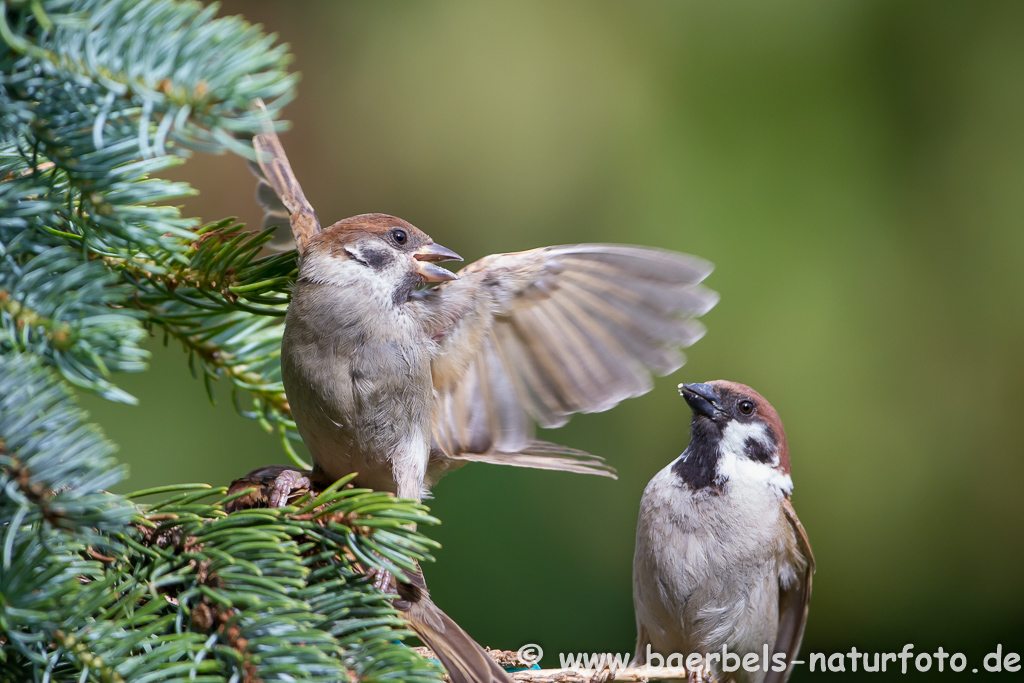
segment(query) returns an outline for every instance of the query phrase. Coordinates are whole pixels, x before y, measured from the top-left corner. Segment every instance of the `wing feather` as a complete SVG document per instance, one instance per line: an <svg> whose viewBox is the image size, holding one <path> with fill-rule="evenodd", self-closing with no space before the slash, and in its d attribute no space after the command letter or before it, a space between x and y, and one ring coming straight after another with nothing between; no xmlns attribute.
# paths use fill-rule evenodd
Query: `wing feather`
<svg viewBox="0 0 1024 683"><path fill-rule="evenodd" d="M815 562L807 535L790 502L786 499L783 504L784 512L796 538L798 551L805 559L805 569L792 586L782 588L780 595L779 613L780 619L773 653L786 653L786 663L792 662L797 656L802 639L808 612ZM793 668L790 663L784 672L769 671L763 683L786 683Z"/></svg>
<svg viewBox="0 0 1024 683"><path fill-rule="evenodd" d="M435 445L449 457L507 462L513 454L528 447L533 437L533 422L548 429L563 425L573 413L606 411L622 400L645 393L652 387L652 373L663 375L677 370L686 360L681 350L699 340L705 329L696 319L716 303L717 295L699 284L712 271L709 263L695 257L651 248L601 244L582 244L490 256L460 270L460 279L423 292L416 303L439 348L433 366L436 405L434 423ZM544 455L524 456L521 462L537 468Z"/></svg>

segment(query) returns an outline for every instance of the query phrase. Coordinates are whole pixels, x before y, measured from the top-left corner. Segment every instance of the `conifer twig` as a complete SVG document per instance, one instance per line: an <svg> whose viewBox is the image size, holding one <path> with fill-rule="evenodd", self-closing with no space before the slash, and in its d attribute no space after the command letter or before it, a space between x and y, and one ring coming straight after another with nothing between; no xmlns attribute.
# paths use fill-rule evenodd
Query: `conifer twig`
<svg viewBox="0 0 1024 683"><path fill-rule="evenodd" d="M295 252L264 256L272 230L246 231L230 220L206 224L182 216L177 206L193 189L157 176L195 150L255 156L248 141L274 119L294 93L295 75L287 73L288 48L238 17L218 17L218 7L188 0L0 0L0 681L254 683L258 681L341 681L438 683L442 671L402 644L407 624L364 572L364 566L393 572L429 559L435 545L414 528L434 522L420 505L373 491L332 488L298 509L226 511L231 497L206 485L160 486L126 497L108 493L128 474L100 429L77 406L72 385L124 403L134 399L115 385L117 373L145 371L148 352L141 344L153 327L182 342L205 382L225 377L235 393L251 395L255 408L241 411L288 440L296 435L281 383L279 353L283 318L298 265ZM257 98L267 104L259 113L250 106Z"/></svg>
<svg viewBox="0 0 1024 683"><path fill-rule="evenodd" d="M518 652L486 648L489 655L501 666L510 670L510 676L516 681L522 683L591 683L640 682L664 680L679 681L689 681L689 683L716 683L714 677L707 672L689 671L682 667L637 667L629 666L620 668L606 667L600 669L576 668L536 669L530 667L531 663L522 659ZM427 647L416 647L415 650L426 659L436 659L434 653Z"/></svg>

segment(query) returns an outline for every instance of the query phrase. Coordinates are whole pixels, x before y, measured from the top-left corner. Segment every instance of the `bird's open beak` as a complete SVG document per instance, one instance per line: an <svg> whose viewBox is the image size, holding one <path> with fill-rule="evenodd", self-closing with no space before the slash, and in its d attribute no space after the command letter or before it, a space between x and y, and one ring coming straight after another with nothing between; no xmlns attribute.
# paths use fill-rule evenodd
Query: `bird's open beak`
<svg viewBox="0 0 1024 683"><path fill-rule="evenodd" d="M721 401L719 396L711 385L704 383L692 383L688 384L680 384L678 388L680 393L696 414L701 414L711 418L722 412Z"/></svg>
<svg viewBox="0 0 1024 683"><path fill-rule="evenodd" d="M435 264L434 262L451 261L463 261L457 253L438 244L431 243L423 246L413 253L413 257L417 262L416 269L426 282L443 282L458 279L456 274Z"/></svg>

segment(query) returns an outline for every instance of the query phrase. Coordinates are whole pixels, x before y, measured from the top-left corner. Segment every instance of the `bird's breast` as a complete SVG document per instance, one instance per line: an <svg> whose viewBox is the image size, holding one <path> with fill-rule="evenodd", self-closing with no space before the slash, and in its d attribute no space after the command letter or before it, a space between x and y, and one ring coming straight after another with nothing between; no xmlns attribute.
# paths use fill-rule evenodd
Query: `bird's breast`
<svg viewBox="0 0 1024 683"><path fill-rule="evenodd" d="M690 489L672 470L671 464L651 480L641 501L634 562L634 594L638 618L644 622L656 647L677 651L713 649L727 642L738 647L774 639L777 617L779 573L789 560L794 539L781 508L783 495L779 488L746 479L727 481L718 492Z"/></svg>
<svg viewBox="0 0 1024 683"><path fill-rule="evenodd" d="M333 479L355 471L361 484L380 489L395 490L394 461L401 461L405 453L416 452L425 462L432 405L432 389L429 355L412 325L392 312L379 310L356 313L357 302L348 301L349 307L338 303L321 287L310 287L303 291L298 289L288 312L282 348L282 378L298 429L317 465Z"/></svg>

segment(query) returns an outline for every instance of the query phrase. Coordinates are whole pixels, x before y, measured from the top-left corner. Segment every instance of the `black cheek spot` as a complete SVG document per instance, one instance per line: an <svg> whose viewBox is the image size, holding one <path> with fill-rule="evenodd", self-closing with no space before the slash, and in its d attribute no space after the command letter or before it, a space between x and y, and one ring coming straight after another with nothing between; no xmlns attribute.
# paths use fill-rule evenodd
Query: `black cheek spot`
<svg viewBox="0 0 1024 683"><path fill-rule="evenodd" d="M746 438L744 445L744 450L748 458L755 461L763 463L771 463L775 454L775 448L767 446L760 440L750 438Z"/></svg>
<svg viewBox="0 0 1024 683"><path fill-rule="evenodd" d="M369 266L375 268L380 268L388 263L393 259L389 251L372 249L364 249L361 255L364 262Z"/></svg>

